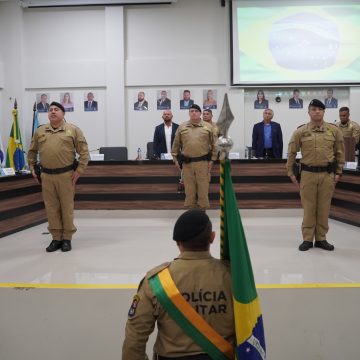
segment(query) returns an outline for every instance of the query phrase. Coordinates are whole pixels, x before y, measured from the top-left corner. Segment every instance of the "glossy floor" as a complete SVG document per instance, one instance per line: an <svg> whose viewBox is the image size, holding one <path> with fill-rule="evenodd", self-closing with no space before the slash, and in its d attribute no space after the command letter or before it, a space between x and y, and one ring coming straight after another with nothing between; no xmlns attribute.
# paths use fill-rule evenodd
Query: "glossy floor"
<svg viewBox="0 0 360 360"><path fill-rule="evenodd" d="M52 253L46 253L45 248L51 240L46 227L46 223L0 239L0 283L65 284L94 284L135 286L143 276L146 271L155 266L176 257L178 253L176 245L172 240L172 231L175 220L183 212L179 210L168 211L144 210L115 210L111 211L76 211L75 220L78 230L73 239L73 251L66 253L59 251ZM315 248L305 252L298 251L298 246L301 242L300 228L302 217L301 209L285 210L242 210L241 215L252 260L255 278L257 285L292 284L345 284L360 283L360 245L359 228L331 220L328 241L335 245L335 252L329 252ZM219 211L211 209L208 213L213 222L213 226L217 234L216 240L211 249L213 256L219 257Z"/></svg>

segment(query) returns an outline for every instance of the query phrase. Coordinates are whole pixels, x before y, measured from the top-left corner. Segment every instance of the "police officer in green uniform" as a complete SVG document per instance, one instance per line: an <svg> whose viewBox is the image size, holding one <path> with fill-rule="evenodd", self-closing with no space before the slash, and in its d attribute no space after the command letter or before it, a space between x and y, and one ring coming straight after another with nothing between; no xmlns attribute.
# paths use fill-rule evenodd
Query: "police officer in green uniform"
<svg viewBox="0 0 360 360"><path fill-rule="evenodd" d="M209 187L209 178L213 166L213 162L217 159L216 137L213 131L212 126L208 124L201 119L201 109L197 104L192 104L189 110L190 120L183 123L178 127L172 147L172 154L175 165L181 170L179 162L179 156L182 162L183 176L186 196L184 206L188 208L199 208L204 210L210 207L208 195Z"/></svg>
<svg viewBox="0 0 360 360"><path fill-rule="evenodd" d="M47 252L52 252L60 249L64 252L71 250L71 244L72 236L77 230L73 222L73 218L75 187L76 182L85 169L89 159L89 154L87 142L82 132L77 126L67 123L64 118L65 110L61 104L56 102L52 102L48 112L49 124L43 125L38 128L32 139L28 155L28 162L34 178L39 179L41 176L42 192L49 224L48 229L52 236L53 240L46 249ZM37 166L37 155L39 155L41 166ZM75 153L79 154L79 162L75 161ZM41 170L41 175L36 170Z"/></svg>
<svg viewBox="0 0 360 360"><path fill-rule="evenodd" d="M129 312L122 352L122 360L144 360L146 356L146 343L157 322L158 332L154 347L154 359L164 360L168 359L189 360L212 359L195 340L185 333L179 321L175 321L171 312L165 310L151 286L151 280L167 269L174 283L186 304L206 321L219 336L233 348L235 341L235 330L231 286L230 268L227 262L213 258L210 254L209 249L214 240L215 234L212 230L212 224L206 213L198 209L191 209L181 215L175 223L173 237L180 251L180 255L171 262L163 264L149 271L140 283L137 293L134 297Z"/></svg>
<svg viewBox="0 0 360 360"><path fill-rule="evenodd" d="M334 250L334 246L326 241L326 236L328 229L328 219L330 211L331 201L336 183L339 181L344 163L344 142L342 133L336 125L324 121L325 106L320 100L314 99L310 102L308 109L308 113L310 117L310 122L299 127L293 134L289 143L288 149L287 172L291 180L300 190L301 201L304 211L302 226L303 243L299 247L300 252L308 250L314 246L329 251ZM301 165L301 180L299 185L297 178L294 173L294 166L297 153L300 149L302 154Z"/></svg>

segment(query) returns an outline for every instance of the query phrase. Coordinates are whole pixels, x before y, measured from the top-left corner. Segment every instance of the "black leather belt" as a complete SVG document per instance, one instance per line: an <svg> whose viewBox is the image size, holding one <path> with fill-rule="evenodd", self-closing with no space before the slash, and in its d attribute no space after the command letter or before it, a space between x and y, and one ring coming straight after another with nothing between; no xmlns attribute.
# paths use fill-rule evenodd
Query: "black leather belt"
<svg viewBox="0 0 360 360"><path fill-rule="evenodd" d="M301 165L301 169L302 171L306 171L316 173L324 172L328 172L329 167L328 166L318 167L309 166L302 164Z"/></svg>
<svg viewBox="0 0 360 360"><path fill-rule="evenodd" d="M64 173L69 171L74 170L74 164L68 166L67 167L59 168L52 169L41 167L41 171L48 174L59 174Z"/></svg>
<svg viewBox="0 0 360 360"><path fill-rule="evenodd" d="M178 357L175 358L165 357L159 355L155 355L155 359L158 360L173 360L171 359L178 360L211 360L211 358L206 354L197 354L199 355L194 355Z"/></svg>
<svg viewBox="0 0 360 360"><path fill-rule="evenodd" d="M209 154L204 155L199 157L189 157L183 156L184 163L196 162L203 161L209 161L210 159L210 158Z"/></svg>

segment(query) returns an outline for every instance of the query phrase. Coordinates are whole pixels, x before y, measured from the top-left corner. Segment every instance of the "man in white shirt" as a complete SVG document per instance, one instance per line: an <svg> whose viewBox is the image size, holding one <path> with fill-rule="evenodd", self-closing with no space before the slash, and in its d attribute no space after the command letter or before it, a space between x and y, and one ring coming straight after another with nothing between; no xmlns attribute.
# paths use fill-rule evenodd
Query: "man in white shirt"
<svg viewBox="0 0 360 360"><path fill-rule="evenodd" d="M171 149L174 139L176 131L179 125L172 122L173 115L171 110L164 110L163 113L162 118L164 122L156 127L155 129L153 141L154 157L156 159L160 159L162 153L171 153Z"/></svg>

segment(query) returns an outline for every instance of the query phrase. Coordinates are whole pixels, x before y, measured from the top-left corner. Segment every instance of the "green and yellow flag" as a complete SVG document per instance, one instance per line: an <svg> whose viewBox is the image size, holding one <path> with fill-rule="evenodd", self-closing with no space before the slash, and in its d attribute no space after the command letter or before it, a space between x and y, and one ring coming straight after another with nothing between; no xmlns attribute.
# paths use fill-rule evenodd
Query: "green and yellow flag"
<svg viewBox="0 0 360 360"><path fill-rule="evenodd" d="M6 167L10 167L14 168L14 170L18 171L24 168L25 162L23 149L21 137L20 129L18 125L18 114L16 106L16 101L14 108L12 111L13 119L13 123L10 134L8 144L6 159Z"/></svg>
<svg viewBox="0 0 360 360"><path fill-rule="evenodd" d="M229 158L221 161L220 193L221 213L221 255L222 259L229 260L231 269L235 324L237 344L236 349L237 360L262 360L266 359L265 339L261 309L255 285L252 268L244 231L242 224L232 183L230 163Z"/></svg>

